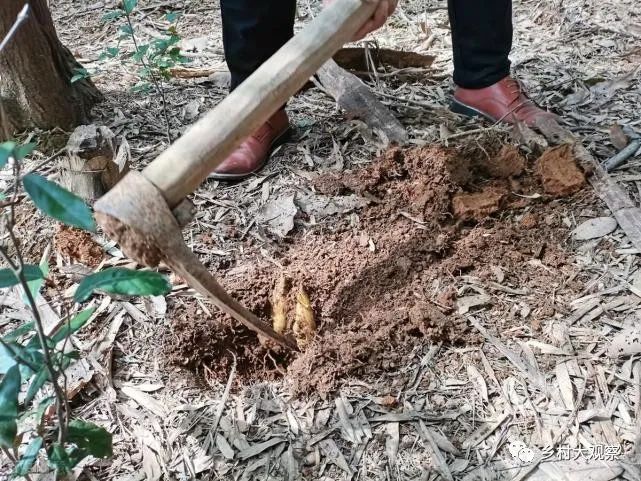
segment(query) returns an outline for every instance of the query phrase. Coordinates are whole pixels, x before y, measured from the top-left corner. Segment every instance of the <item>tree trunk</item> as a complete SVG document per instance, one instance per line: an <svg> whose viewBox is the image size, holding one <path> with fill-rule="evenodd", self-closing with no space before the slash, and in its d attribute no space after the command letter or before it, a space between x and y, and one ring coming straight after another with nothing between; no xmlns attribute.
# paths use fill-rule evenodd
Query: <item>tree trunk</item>
<svg viewBox="0 0 641 481"><path fill-rule="evenodd" d="M33 127L48 129L58 127L68 130L82 123L87 123L91 107L102 97L90 80L81 80L72 84L70 80L80 66L68 49L62 45L58 38L46 0L30 0L29 18L22 24L16 34L0 56L0 138L11 136L14 132ZM15 21L19 12L25 4L25 0L0 0L3 4L0 8L0 38L4 38Z"/></svg>

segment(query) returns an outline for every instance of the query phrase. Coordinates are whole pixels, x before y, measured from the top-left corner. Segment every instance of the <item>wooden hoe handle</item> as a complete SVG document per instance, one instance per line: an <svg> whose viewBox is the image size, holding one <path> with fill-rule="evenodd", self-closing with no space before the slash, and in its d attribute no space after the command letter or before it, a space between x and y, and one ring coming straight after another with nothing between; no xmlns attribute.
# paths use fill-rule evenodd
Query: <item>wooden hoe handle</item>
<svg viewBox="0 0 641 481"><path fill-rule="evenodd" d="M256 71L213 110L192 126L189 130L154 161L145 168L143 173L146 178L156 185L172 208L197 188L218 165L246 138L258 129L267 119L287 102L327 60L361 28L374 12L380 0L336 0Z"/></svg>

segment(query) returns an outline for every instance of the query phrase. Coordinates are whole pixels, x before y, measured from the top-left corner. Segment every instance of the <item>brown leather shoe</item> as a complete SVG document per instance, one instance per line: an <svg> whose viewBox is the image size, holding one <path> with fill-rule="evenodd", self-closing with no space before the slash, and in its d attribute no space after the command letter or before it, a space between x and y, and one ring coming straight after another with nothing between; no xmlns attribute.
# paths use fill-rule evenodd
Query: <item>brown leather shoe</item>
<svg viewBox="0 0 641 481"><path fill-rule="evenodd" d="M272 151L279 145L285 141L290 132L290 126L288 116L283 108L277 112L251 136L244 141L239 147L210 174L209 178L220 180L239 180L247 177L263 168L267 162Z"/></svg>
<svg viewBox="0 0 641 481"><path fill-rule="evenodd" d="M468 89L457 87L454 94L451 110L457 113L470 116L482 116L494 122L501 121L512 124L518 121L524 123L530 127L535 127L538 120L544 118L556 118L555 115L542 109L527 97L518 81L508 76L491 86L480 89Z"/></svg>

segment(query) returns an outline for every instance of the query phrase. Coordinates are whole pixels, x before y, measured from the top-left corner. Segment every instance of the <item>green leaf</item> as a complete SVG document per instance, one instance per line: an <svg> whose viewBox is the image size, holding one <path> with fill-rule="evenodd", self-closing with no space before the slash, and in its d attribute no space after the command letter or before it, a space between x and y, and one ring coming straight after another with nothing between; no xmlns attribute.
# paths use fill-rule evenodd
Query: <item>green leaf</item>
<svg viewBox="0 0 641 481"><path fill-rule="evenodd" d="M75 83L86 78L88 78L88 74L80 73L75 75L70 79L70 83Z"/></svg>
<svg viewBox="0 0 641 481"><path fill-rule="evenodd" d="M152 87L150 83L146 82L141 82L132 87L131 90L132 92L137 93L141 92L145 93L150 91Z"/></svg>
<svg viewBox="0 0 641 481"><path fill-rule="evenodd" d="M165 16L165 18L168 22L173 23L179 19L182 15L182 13L178 12L168 12Z"/></svg>
<svg viewBox="0 0 641 481"><path fill-rule="evenodd" d="M57 344L83 327L88 321L95 311L95 308L91 308L83 311L79 313L72 319L68 323L64 323L62 327L56 333L51 336L51 339L54 345Z"/></svg>
<svg viewBox="0 0 641 481"><path fill-rule="evenodd" d="M43 439L40 437L35 437L28 446L23 455L15 467L12 474L13 477L26 476L30 471L37 459L40 450L43 444Z"/></svg>
<svg viewBox="0 0 641 481"><path fill-rule="evenodd" d="M99 56L99 60L102 61L109 58L115 58L119 53L119 48L117 47L109 47L108 49Z"/></svg>
<svg viewBox="0 0 641 481"><path fill-rule="evenodd" d="M140 45L136 52L133 56L132 58L133 60L138 62L142 60L147 53L151 45L147 44L142 44L144 45Z"/></svg>
<svg viewBox="0 0 641 481"><path fill-rule="evenodd" d="M10 287L19 283L19 280L11 269L0 269L0 288L5 288ZM41 279L45 276L39 266L32 265L23 265L23 273L27 281L32 281Z"/></svg>
<svg viewBox="0 0 641 481"><path fill-rule="evenodd" d="M119 18L123 15L123 11L121 10L114 10L104 14L101 19L102 22L108 22L115 19Z"/></svg>
<svg viewBox="0 0 641 481"><path fill-rule="evenodd" d="M32 280L27 282L29 290L34 298L37 298L44 283L44 278L48 277L49 271L49 266L47 258L43 258L40 263L39 267L43 275L43 277L39 279ZM23 294L23 299L27 302L26 294Z"/></svg>
<svg viewBox="0 0 641 481"><path fill-rule="evenodd" d="M166 69L172 67L176 63L172 61L171 58L166 58L164 57L159 59L156 63L156 67L160 68L161 69Z"/></svg>
<svg viewBox="0 0 641 481"><path fill-rule="evenodd" d="M133 36L134 32L132 28L129 24L125 24L120 27L119 30L120 31L128 37L131 36Z"/></svg>
<svg viewBox="0 0 641 481"><path fill-rule="evenodd" d="M4 345L0 344L0 374L6 374L11 368L17 364L10 350L5 347ZM20 350L20 345L13 343L6 343L16 352Z"/></svg>
<svg viewBox="0 0 641 481"><path fill-rule="evenodd" d="M82 458L86 457L86 454L79 456L76 450L73 449L68 451L59 443L53 443L48 452L48 461L50 466L58 471L58 476L64 476L74 468Z"/></svg>
<svg viewBox="0 0 641 481"><path fill-rule="evenodd" d="M39 391L49 379L49 375L47 367L43 366L36 374L28 388L24 401L25 406L31 403Z"/></svg>
<svg viewBox="0 0 641 481"><path fill-rule="evenodd" d="M86 277L81 282L74 295L74 300L79 303L83 302L88 299L95 290L100 290L115 294L134 296L163 295L171 291L171 285L166 277L151 271L138 271L122 268L111 268Z"/></svg>
<svg viewBox="0 0 641 481"><path fill-rule="evenodd" d="M40 401L37 407L34 412L36 420L39 424L42 420L42 418L46 410L56 402L56 398L52 395L53 396L46 397Z"/></svg>
<svg viewBox="0 0 641 481"><path fill-rule="evenodd" d="M27 143L19 146L14 149L14 156L16 160L21 160L28 156L37 146L37 143Z"/></svg>
<svg viewBox="0 0 641 481"><path fill-rule="evenodd" d="M143 79L152 78L153 76L153 69L150 67L145 66L139 69L139 76ZM144 87L150 86L152 85L148 82L140 82L133 88L145 86Z"/></svg>
<svg viewBox="0 0 641 481"><path fill-rule="evenodd" d="M40 425L43 420L43 416L45 412L50 406L54 404L55 400L55 396L50 396L45 398L39 402L37 407L30 409L26 411L19 417L18 421L19 425L26 422L30 418L34 418L36 425Z"/></svg>
<svg viewBox="0 0 641 481"><path fill-rule="evenodd" d="M8 161L9 158L13 156L14 150L16 146L15 142L8 141L0 144L0 169L4 167Z"/></svg>
<svg viewBox="0 0 641 481"><path fill-rule="evenodd" d="M18 364L22 378L26 381L33 373L32 369L25 364L25 361L38 370L43 364L43 357L41 351L38 349L24 347L18 343L12 342L6 342L8 348L4 345L0 344L0 374L6 374L11 367Z"/></svg>
<svg viewBox="0 0 641 481"><path fill-rule="evenodd" d="M38 371L44 364L44 357L39 347L35 348L23 348L20 346L18 363L20 367L21 374L24 381L30 378L36 372L22 362L26 361L29 362L29 366L31 366ZM37 336L32 337L37 339Z"/></svg>
<svg viewBox="0 0 641 481"><path fill-rule="evenodd" d="M56 184L37 174L27 174L23 179L23 184L26 191L38 209L47 215L68 225L80 228L89 231L95 231L96 227L91 211L84 201L80 198Z"/></svg>
<svg viewBox="0 0 641 481"><path fill-rule="evenodd" d="M30 322L24 324L12 331L3 336L2 340L7 343L11 343L16 341L21 337L26 334L34 330L34 322Z"/></svg>
<svg viewBox="0 0 641 481"><path fill-rule="evenodd" d="M104 458L113 456L112 443L112 435L105 429L92 423L75 419L70 421L68 428L68 440L78 446L81 450L86 451L96 458Z"/></svg>
<svg viewBox="0 0 641 481"><path fill-rule="evenodd" d="M137 0L123 0L123 6L125 13L130 14L132 13L136 6L138 2Z"/></svg>
<svg viewBox="0 0 641 481"><path fill-rule="evenodd" d="M20 372L18 366L14 365L7 372L0 383L0 447L7 449L11 449L17 434L18 396L20 391L21 379Z"/></svg>

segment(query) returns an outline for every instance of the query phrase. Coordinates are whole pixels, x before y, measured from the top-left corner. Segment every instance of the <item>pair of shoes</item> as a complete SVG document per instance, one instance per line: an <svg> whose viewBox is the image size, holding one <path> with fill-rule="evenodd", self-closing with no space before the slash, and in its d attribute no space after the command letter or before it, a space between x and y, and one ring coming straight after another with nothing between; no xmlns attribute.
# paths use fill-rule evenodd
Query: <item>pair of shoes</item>
<svg viewBox="0 0 641 481"><path fill-rule="evenodd" d="M542 109L526 96L518 81L509 76L490 86L480 89L472 89L456 88L451 108L454 112L470 116L482 116L494 122L505 122L511 124L521 122L533 128L542 119L551 118L556 119L555 115ZM274 148L286 141L290 131L289 119L283 108L276 113L221 164L209 177L218 180L240 180L249 176L261 169L267 162Z"/></svg>
<svg viewBox="0 0 641 481"><path fill-rule="evenodd" d="M264 167L274 149L286 141L291 131L288 116L283 108L277 112L251 136L247 139L225 160L210 174L209 178L220 180L232 181L244 179Z"/></svg>
<svg viewBox="0 0 641 481"><path fill-rule="evenodd" d="M450 107L453 112L469 116L482 116L494 122L504 122L510 124L520 122L534 128L540 120L546 118L556 119L555 115L540 108L533 101L527 97L518 81L509 76L488 87L480 89L467 89L459 87L455 88L454 98Z"/></svg>

